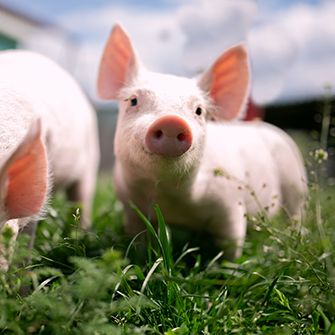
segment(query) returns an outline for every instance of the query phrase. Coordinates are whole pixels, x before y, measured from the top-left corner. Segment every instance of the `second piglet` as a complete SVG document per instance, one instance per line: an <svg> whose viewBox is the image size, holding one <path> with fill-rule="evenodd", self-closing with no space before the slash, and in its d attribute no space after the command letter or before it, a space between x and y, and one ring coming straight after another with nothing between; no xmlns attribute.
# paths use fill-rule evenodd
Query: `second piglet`
<svg viewBox="0 0 335 335"><path fill-rule="evenodd" d="M98 92L103 99L118 99L120 107L115 138L115 155L116 159L114 175L116 191L126 209L126 228L132 235L143 229L140 220L130 207L131 202L152 219L153 203L159 205L167 222L195 230L208 232L223 249L228 259L241 255L247 227L246 214L255 215L260 212L266 212L270 217L283 207L291 216L301 216L306 192L306 174L301 156L295 144L283 131L263 122L247 123L229 121L238 117L246 104L250 78L247 52L243 45L235 46L223 53L209 69L199 77L191 79L147 71L139 60L129 38L120 25L112 30L102 57L98 79Z"/></svg>
<svg viewBox="0 0 335 335"><path fill-rule="evenodd" d="M91 105L74 79L58 65L44 56L35 53L24 51L6 51L0 53L0 211L0 225L1 233L7 227L12 229L14 238L18 231L30 222L36 220L45 204L49 190L54 187L65 189L71 200L81 202L83 206L81 221L83 227L87 228L90 221L92 200L94 194L99 155L97 124L95 113ZM6 269L8 265L8 257L4 253L4 249L0 246L0 268Z"/></svg>

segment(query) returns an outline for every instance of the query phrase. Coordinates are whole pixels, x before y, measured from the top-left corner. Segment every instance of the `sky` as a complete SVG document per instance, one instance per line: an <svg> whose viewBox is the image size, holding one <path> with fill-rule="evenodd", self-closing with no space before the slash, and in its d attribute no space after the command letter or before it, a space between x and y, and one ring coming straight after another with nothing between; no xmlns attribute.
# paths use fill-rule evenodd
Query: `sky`
<svg viewBox="0 0 335 335"><path fill-rule="evenodd" d="M252 98L261 105L319 98L324 95L327 87L335 91L335 0L329 0L153 0L140 1L76 0L0 0L1 3L7 4L29 14L55 23L64 29L76 47L71 47L69 43L63 43L64 53L75 59L71 63L71 70L93 97L95 96L95 85L98 66L104 44L113 25L117 22L121 23L129 34L136 49L146 67L154 71L166 72L181 75L192 76L204 70L226 49L237 43L245 43L249 49L252 71ZM43 47L36 41L29 46L38 51L42 48L44 52L52 54L55 50L50 43ZM61 62L67 63L66 56Z"/></svg>

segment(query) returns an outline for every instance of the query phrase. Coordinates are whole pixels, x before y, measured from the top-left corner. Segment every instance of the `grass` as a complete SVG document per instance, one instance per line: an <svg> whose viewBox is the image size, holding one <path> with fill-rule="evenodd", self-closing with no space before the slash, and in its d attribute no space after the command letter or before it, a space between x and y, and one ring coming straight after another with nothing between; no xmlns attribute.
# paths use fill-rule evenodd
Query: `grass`
<svg viewBox="0 0 335 335"><path fill-rule="evenodd" d="M47 217L39 224L31 265L24 265L22 260L27 258L27 238L20 235L11 267L7 273L0 273L0 334L179 334L335 334L335 235L333 214L335 191L322 185L317 167L311 179L311 197L304 222L300 224L291 222L282 214L270 221L264 217L249 218L249 230L242 257L234 262L225 262L219 250L213 250L209 239L186 232L166 229L164 215L156 205L155 209L159 228L156 233L148 219L138 212L147 227L148 241L147 248L140 248L124 234L122 226L122 209L116 198L110 183L101 178L95 202L93 226L90 232L83 232L79 228L80 211L59 195L52 201Z"/></svg>

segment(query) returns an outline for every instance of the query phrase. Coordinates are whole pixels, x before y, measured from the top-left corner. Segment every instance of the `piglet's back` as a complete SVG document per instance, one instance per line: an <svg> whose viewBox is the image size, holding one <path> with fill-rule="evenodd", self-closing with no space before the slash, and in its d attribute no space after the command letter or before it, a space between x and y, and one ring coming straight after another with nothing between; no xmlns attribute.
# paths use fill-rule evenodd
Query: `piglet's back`
<svg viewBox="0 0 335 335"><path fill-rule="evenodd" d="M40 114L44 119L43 123L50 122L47 126L60 129L64 129L66 123L70 130L69 122L84 125L88 123L87 119L93 119L93 112L92 108L76 82L69 74L54 62L42 55L27 51L8 51L0 53L0 71L1 75L0 82L4 86L18 91L29 99L36 113Z"/></svg>
<svg viewBox="0 0 335 335"><path fill-rule="evenodd" d="M29 102L20 91L8 87L8 85L4 84L0 81L0 159L12 151L21 141L26 134L33 120L34 116Z"/></svg>
<svg viewBox="0 0 335 335"><path fill-rule="evenodd" d="M99 159L99 154L97 134L97 124L95 112L76 81L66 71L53 61L42 55L27 51L17 50L0 52L0 85L6 88L20 93L25 105L29 104L29 109L33 110L34 117L39 117L42 122L42 135L48 148L48 155L53 167L54 181L67 184L76 176L82 173L87 162L86 155L77 153L85 150L89 152L90 160L97 163Z"/></svg>

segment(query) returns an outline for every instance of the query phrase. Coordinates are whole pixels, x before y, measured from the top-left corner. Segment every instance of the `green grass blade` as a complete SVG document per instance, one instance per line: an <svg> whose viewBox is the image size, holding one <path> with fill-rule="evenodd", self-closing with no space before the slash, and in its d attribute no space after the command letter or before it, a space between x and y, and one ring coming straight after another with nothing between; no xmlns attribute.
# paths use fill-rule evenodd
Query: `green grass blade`
<svg viewBox="0 0 335 335"><path fill-rule="evenodd" d="M131 202L131 207L136 213L138 215L145 225L150 234L158 241L159 241L159 238L153 226L149 220L146 217L139 209L137 206L132 203Z"/></svg>
<svg viewBox="0 0 335 335"><path fill-rule="evenodd" d="M271 283L269 287L262 303L263 306L267 304L274 289L280 277L281 276L276 276Z"/></svg>
<svg viewBox="0 0 335 335"><path fill-rule="evenodd" d="M168 273L171 274L172 266L173 262L172 253L172 249L167 228L161 211L158 205L154 207L157 219L158 225L158 235L152 224L142 212L138 208L138 207L131 203L131 206L135 211L137 215L138 215L145 225L150 235L157 241L159 248L161 254L164 261L164 266Z"/></svg>
<svg viewBox="0 0 335 335"><path fill-rule="evenodd" d="M177 259L175 262L175 266L183 260L185 256L186 257L189 254L199 251L201 249L198 247L192 247L194 248L189 248L184 251Z"/></svg>
<svg viewBox="0 0 335 335"><path fill-rule="evenodd" d="M173 261L172 252L172 247L170 242L169 235L162 213L158 205L155 205L155 211L158 223L158 233L159 239L161 243L160 244L162 249L162 253L164 261L165 266L169 274L171 274Z"/></svg>
<svg viewBox="0 0 335 335"><path fill-rule="evenodd" d="M163 258L161 257L157 259L150 269L142 284L140 292L143 294L145 290L150 279L157 268L163 261Z"/></svg>

